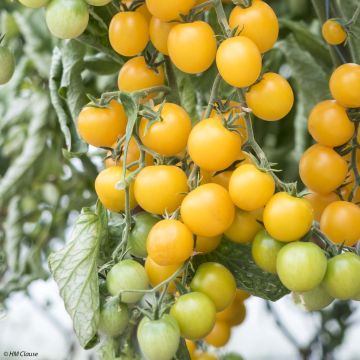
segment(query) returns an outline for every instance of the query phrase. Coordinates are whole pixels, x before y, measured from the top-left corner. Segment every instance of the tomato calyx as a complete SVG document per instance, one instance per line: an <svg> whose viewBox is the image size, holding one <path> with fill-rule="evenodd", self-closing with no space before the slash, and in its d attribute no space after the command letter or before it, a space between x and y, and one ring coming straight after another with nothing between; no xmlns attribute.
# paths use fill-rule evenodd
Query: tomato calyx
<svg viewBox="0 0 360 360"><path fill-rule="evenodd" d="M144 55L145 62L148 68L152 70L157 74L159 74L159 66L161 66L165 61L165 60L162 54L157 50L153 48L152 49L148 46L143 55Z"/></svg>

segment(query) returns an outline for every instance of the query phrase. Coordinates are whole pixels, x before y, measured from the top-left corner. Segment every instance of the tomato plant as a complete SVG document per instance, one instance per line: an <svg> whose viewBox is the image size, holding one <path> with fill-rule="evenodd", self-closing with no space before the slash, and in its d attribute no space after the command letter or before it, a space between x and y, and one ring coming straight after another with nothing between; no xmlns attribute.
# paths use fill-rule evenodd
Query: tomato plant
<svg viewBox="0 0 360 360"><path fill-rule="evenodd" d="M129 322L129 312L128 308L126 304L119 303L112 301L106 301L101 310L100 315L99 327L100 331L109 336L117 336L122 334L125 330Z"/></svg>

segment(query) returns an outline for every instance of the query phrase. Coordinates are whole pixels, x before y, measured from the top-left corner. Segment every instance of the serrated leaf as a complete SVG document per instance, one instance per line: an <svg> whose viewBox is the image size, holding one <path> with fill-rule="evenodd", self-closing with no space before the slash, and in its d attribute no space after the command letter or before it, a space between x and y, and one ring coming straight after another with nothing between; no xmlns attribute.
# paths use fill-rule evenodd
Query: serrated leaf
<svg viewBox="0 0 360 360"><path fill-rule="evenodd" d="M81 345L85 348L92 342L96 334L98 328L100 303L99 298L99 286L97 268L99 249L107 224L105 224L106 211L99 205L97 213L93 212L90 208L84 208L81 213L76 222L69 242L64 248L54 253L49 256L49 264L50 270L59 288L60 294L64 301L65 307L72 319L75 332Z"/></svg>
<svg viewBox="0 0 360 360"><path fill-rule="evenodd" d="M226 239L223 239L219 247L214 251L208 254L195 256L194 261L197 266L198 265L205 262L212 261L220 263L227 267L231 271L235 278L238 287L254 295L268 300L275 301L289 293L289 290L284 287L280 281L277 275L262 271L255 263L252 258L251 251L251 245L242 245L234 243Z"/></svg>

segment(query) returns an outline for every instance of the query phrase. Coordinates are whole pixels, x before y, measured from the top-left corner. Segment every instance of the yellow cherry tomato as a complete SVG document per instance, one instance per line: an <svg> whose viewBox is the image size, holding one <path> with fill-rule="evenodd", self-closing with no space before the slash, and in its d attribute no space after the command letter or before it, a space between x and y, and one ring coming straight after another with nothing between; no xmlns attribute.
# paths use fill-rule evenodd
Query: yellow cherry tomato
<svg viewBox="0 0 360 360"><path fill-rule="evenodd" d="M204 339L204 341L208 344L217 348L219 348L225 346L228 342L230 338L231 334L231 329L229 324L223 321L221 321L217 320L212 330Z"/></svg>
<svg viewBox="0 0 360 360"><path fill-rule="evenodd" d="M179 20L181 15L187 15L190 10L195 4L195 0L146 0L146 4L151 14L156 17L164 21Z"/></svg>
<svg viewBox="0 0 360 360"><path fill-rule="evenodd" d="M247 104L258 118L269 121L277 121L284 117L291 111L294 101L294 95L291 87L287 80L280 75L275 73L265 73L260 81L252 86L249 91L245 94Z"/></svg>
<svg viewBox="0 0 360 360"><path fill-rule="evenodd" d="M267 51L272 48L278 38L279 26L277 16L269 5L262 1L253 1L251 6L245 8L238 6L234 7L230 15L229 24L233 30L236 26L238 29L238 34L250 38L257 46L262 53Z"/></svg>
<svg viewBox="0 0 360 360"><path fill-rule="evenodd" d="M309 116L308 123L308 128L309 132L314 139L316 141L320 144L330 147L336 147L347 143L351 138L355 129L354 123L349 118L347 114L346 109L333 100L327 100L319 103L313 108Z"/></svg>
<svg viewBox="0 0 360 360"><path fill-rule="evenodd" d="M112 47L118 54L125 56L132 56L136 55L144 50L149 40L149 30L148 23L145 18L140 12L128 11L126 12L120 12L113 17L109 26L109 40Z"/></svg>
<svg viewBox="0 0 360 360"><path fill-rule="evenodd" d="M188 190L187 179L186 174L179 168L175 166L165 165L159 165L157 166L149 166L142 169L135 179L134 189L135 197L142 208L148 212L161 215L166 212L170 213L176 210L180 205Z"/></svg>
<svg viewBox="0 0 360 360"><path fill-rule="evenodd" d="M148 23L150 23L150 21L152 17L152 16L147 7L146 4L144 4L140 6L134 11L138 12L143 15Z"/></svg>
<svg viewBox="0 0 360 360"><path fill-rule="evenodd" d="M252 85L258 78L260 74L262 66L262 60L260 52L255 43L245 36L238 36L230 38L223 41L219 47L216 56L216 63L220 74L225 81L232 86L241 88Z"/></svg>
<svg viewBox="0 0 360 360"><path fill-rule="evenodd" d="M328 44L333 45L337 45L341 44L345 41L347 37L347 33L343 27L340 23L333 19L329 19L323 24L322 29L322 33L323 37Z"/></svg>
<svg viewBox="0 0 360 360"><path fill-rule="evenodd" d="M176 24L177 23L171 22L165 22L156 17L152 17L150 23L149 29L150 35L150 39L156 49L162 53L166 55L169 55L167 42L168 42L168 38L170 31Z"/></svg>
<svg viewBox="0 0 360 360"><path fill-rule="evenodd" d="M217 171L222 170L230 166L238 157L241 151L241 138L237 132L231 131L225 128L220 118L217 117L201 120L191 131L188 141L188 151L191 158L198 166L206 171Z"/></svg>
<svg viewBox="0 0 360 360"><path fill-rule="evenodd" d="M111 147L118 137L124 135L127 122L127 117L125 112L123 106L113 99L107 108L98 108L90 106L87 106L82 109L78 117L77 126L81 137L89 144L98 147Z"/></svg>
<svg viewBox="0 0 360 360"><path fill-rule="evenodd" d="M230 326L237 326L241 324L245 319L246 315L246 308L243 302L238 300L235 297L235 299L231 305L224 310L216 314L216 320L225 322Z"/></svg>
<svg viewBox="0 0 360 360"><path fill-rule="evenodd" d="M112 211L116 212L125 211L125 191L123 190L116 189L116 184L123 179L123 168L120 166L113 166L101 171L98 175L95 181L95 189L100 201L104 207ZM133 186L132 182L130 185L130 209L134 208L137 204L134 195Z"/></svg>
<svg viewBox="0 0 360 360"><path fill-rule="evenodd" d="M300 176L302 181L309 189L320 194L327 194L337 189L344 181L347 174L348 168L346 161L332 149L318 144L315 144L306 150L300 161L299 168Z"/></svg>
<svg viewBox="0 0 360 360"><path fill-rule="evenodd" d="M233 220L235 211L234 206L228 193L224 188L219 185L210 183L202 185L191 191L184 199L181 205L181 218L193 233L200 236L211 237L217 236L223 233L231 224Z"/></svg>
<svg viewBox="0 0 360 360"><path fill-rule="evenodd" d="M259 209L249 212L241 210L236 207L235 215L234 219L231 225L225 232L225 236L232 241L238 243L247 243L253 240L255 236L262 228L260 223L262 220L263 209Z"/></svg>
<svg viewBox="0 0 360 360"><path fill-rule="evenodd" d="M186 260L192 255L194 244L193 235L186 225L177 220L162 220L155 224L150 231L147 240L147 248L148 256L158 264L163 266L176 265L183 263Z"/></svg>
<svg viewBox="0 0 360 360"><path fill-rule="evenodd" d="M251 296L251 294L246 291L242 289L238 288L236 292L236 294L235 299L240 302L240 301L243 302Z"/></svg>
<svg viewBox="0 0 360 360"><path fill-rule="evenodd" d="M266 231L274 238L279 241L288 242L298 240L305 235L306 235L311 228L314 217L313 210L310 203L305 199L292 196L284 192L278 192L269 201L265 207L263 216L263 220Z"/></svg>
<svg viewBox="0 0 360 360"><path fill-rule="evenodd" d="M187 348L189 353L190 357L192 360L195 359L196 346L195 342L187 339L185 339L186 345Z"/></svg>
<svg viewBox="0 0 360 360"><path fill-rule="evenodd" d="M252 211L264 207L267 202L275 192L275 181L271 175L258 169L254 164L245 164L239 166L233 173L230 179L229 188L229 192L232 200L237 207L243 210Z"/></svg>
<svg viewBox="0 0 360 360"><path fill-rule="evenodd" d="M321 216L326 207L330 204L341 199L339 197L336 193L332 192L328 194L320 194L313 192L310 193L304 196L310 203L314 211L314 218L316 221L320 221Z"/></svg>
<svg viewBox="0 0 360 360"><path fill-rule="evenodd" d="M141 120L139 128L139 136L144 145L162 155L171 156L178 154L186 148L187 141L191 130L191 121L189 116L185 110L178 105L171 103L165 103L162 108L161 113L161 118L148 127L148 120L144 118ZM158 105L153 108L154 111L158 111L161 105Z"/></svg>
<svg viewBox="0 0 360 360"><path fill-rule="evenodd" d="M214 61L216 53L216 43L215 34L210 25L203 21L197 21L190 23L183 23L175 25L171 30L168 37L168 50L170 58L177 68L186 73L193 74L200 73L208 69Z"/></svg>
<svg viewBox="0 0 360 360"><path fill-rule="evenodd" d="M195 247L195 251L199 253L208 253L216 249L220 243L221 241L221 236L209 237L197 236L196 238Z"/></svg>
<svg viewBox="0 0 360 360"><path fill-rule="evenodd" d="M195 360L219 360L219 358L214 354L202 352L197 354L196 353Z"/></svg>
<svg viewBox="0 0 360 360"><path fill-rule="evenodd" d="M354 246L360 239L360 209L358 205L345 201L335 201L328 205L325 209L321 217L320 224L320 230L330 238L334 242L339 244L343 243L348 246Z"/></svg>

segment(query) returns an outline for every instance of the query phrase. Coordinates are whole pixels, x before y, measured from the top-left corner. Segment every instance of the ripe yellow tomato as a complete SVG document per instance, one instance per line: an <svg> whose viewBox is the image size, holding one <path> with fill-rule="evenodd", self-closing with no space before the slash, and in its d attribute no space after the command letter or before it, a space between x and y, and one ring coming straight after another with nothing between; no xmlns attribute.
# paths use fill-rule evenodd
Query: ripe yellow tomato
<svg viewBox="0 0 360 360"><path fill-rule="evenodd" d="M229 38L222 42L218 49L216 56L216 63L220 74L225 81L232 86L241 88L252 85L258 78L260 74L262 66L262 60L260 52L255 43L245 36L238 36Z"/></svg>
<svg viewBox="0 0 360 360"><path fill-rule="evenodd" d="M329 84L331 93L335 100L341 105L345 107L351 108L355 108L360 107L360 65L352 63L348 63L340 66L332 73Z"/></svg>
<svg viewBox="0 0 360 360"><path fill-rule="evenodd" d="M128 149L126 165L128 165L140 159L140 151L136 141L133 137L130 140ZM118 164L123 165L124 155L123 153L124 149L124 145L122 148L122 153L119 159L115 159L111 157L109 157L105 160L105 166L108 167L118 165ZM153 164L153 159L151 155L147 153L145 153L145 165L148 166ZM130 167L129 166L128 170L133 171L138 168L138 165L134 165ZM108 156L112 155L111 154L110 150L107 154L107 156ZM116 143L112 145L112 148L115 148L116 144Z"/></svg>
<svg viewBox="0 0 360 360"><path fill-rule="evenodd" d="M229 188L229 192L232 200L237 207L243 210L252 211L264 207L267 202L274 193L275 191L275 181L271 175L258 169L254 164L245 164L239 166L233 173L230 179Z"/></svg>
<svg viewBox="0 0 360 360"><path fill-rule="evenodd" d="M187 141L191 130L191 121L189 116L185 110L178 105L171 103L165 103L161 111L161 118L148 127L148 121L146 118L142 118L139 128L139 136L144 145L158 153L165 156L172 156L178 154L186 148ZM161 105L156 105L153 110L158 111Z"/></svg>
<svg viewBox="0 0 360 360"><path fill-rule="evenodd" d="M265 228L270 235L277 240L287 242L298 240L306 234L311 228L314 217L312 208L308 200L292 196L284 192L279 192L272 197L267 204L264 210L263 219Z"/></svg>
<svg viewBox="0 0 360 360"><path fill-rule="evenodd" d="M152 17L152 16L147 7L146 4L144 4L140 6L134 11L138 12L143 15L148 23L150 23L150 21Z"/></svg>
<svg viewBox="0 0 360 360"><path fill-rule="evenodd" d="M163 85L165 81L164 71L162 66L157 67L157 71L148 67L143 56L139 56L131 59L126 62L122 67L119 73L118 80L118 89L124 91L131 92L157 86Z"/></svg>
<svg viewBox="0 0 360 360"><path fill-rule="evenodd" d="M323 37L328 44L333 45L337 45L341 44L345 41L347 37L347 33L343 27L340 23L333 19L329 19L323 24L322 29L322 33Z"/></svg>
<svg viewBox="0 0 360 360"><path fill-rule="evenodd" d="M309 115L308 124L308 129L311 135L319 144L331 147L336 147L344 144L350 140L354 132L354 123L349 118L347 114L346 109L333 100L327 100L321 102L314 107Z"/></svg>
<svg viewBox="0 0 360 360"><path fill-rule="evenodd" d="M230 326L234 326L238 325L244 321L246 314L246 308L243 302L243 299L238 294L239 289L237 289L236 297L233 301L227 308L222 311L217 313L216 316L216 320L218 321L222 321L228 323Z"/></svg>
<svg viewBox="0 0 360 360"><path fill-rule="evenodd" d="M148 276L151 286L154 287L158 285L164 281L172 276L183 264L179 264L163 266L157 264L154 260L147 256L145 263L145 270ZM175 292L177 288L173 280L168 287L168 292Z"/></svg>
<svg viewBox="0 0 360 360"><path fill-rule="evenodd" d="M334 242L340 244L344 243L345 245L352 246L358 241L360 240L360 209L358 205L345 201L335 201L328 205L325 209L321 217L320 226L321 231L325 234Z"/></svg>
<svg viewBox="0 0 360 360"><path fill-rule="evenodd" d="M147 240L147 248L148 256L158 264L163 266L178 265L182 263L192 255L194 246L193 235L186 225L177 220L162 220L155 224L150 231Z"/></svg>
<svg viewBox="0 0 360 360"><path fill-rule="evenodd" d="M120 12L113 17L109 26L109 40L112 47L118 54L125 56L132 56L136 55L144 50L149 40L149 31L148 24L145 18L140 12L128 11L126 12Z"/></svg>
<svg viewBox="0 0 360 360"><path fill-rule="evenodd" d="M195 246L195 251L199 253L208 253L216 249L219 244L220 244L221 240L221 236L209 237L198 236L196 237Z"/></svg>
<svg viewBox="0 0 360 360"><path fill-rule="evenodd" d="M234 206L228 193L224 188L219 185L210 183L199 186L188 194L184 199L180 208L182 220L190 229L193 233L200 236L211 237L217 236L223 233L231 224L233 220L235 211Z"/></svg>
<svg viewBox="0 0 360 360"><path fill-rule="evenodd" d="M195 360L219 360L219 358L214 354L202 352L200 353L195 355Z"/></svg>
<svg viewBox="0 0 360 360"><path fill-rule="evenodd" d="M278 74L269 72L264 74L261 80L257 83L253 85L245 95L247 104L252 110L255 115L262 120L273 121L279 120L287 115L291 111L294 101L294 95L291 87L287 80Z"/></svg>
<svg viewBox="0 0 360 360"><path fill-rule="evenodd" d="M231 225L225 232L226 237L232 241L238 243L246 243L252 241L255 236L262 228L260 222L262 219L263 209L259 209L249 212L241 210L236 208L235 216L233 221Z"/></svg>
<svg viewBox="0 0 360 360"><path fill-rule="evenodd" d="M299 170L301 179L306 186L311 190L320 194L327 194L337 189L343 182L347 173L347 164L345 160L331 148L316 144L306 150L300 161Z"/></svg>
<svg viewBox="0 0 360 360"><path fill-rule="evenodd" d="M195 342L187 339L185 339L186 345L187 348L190 356L191 360L195 359L196 346Z"/></svg>
<svg viewBox="0 0 360 360"><path fill-rule="evenodd" d="M251 6L245 8L238 6L234 7L230 15L229 24L232 29L238 26L238 32L243 36L250 38L257 46L262 53L267 51L272 48L278 38L279 26L277 16L269 5L262 1L254 1Z"/></svg>
<svg viewBox="0 0 360 360"><path fill-rule="evenodd" d="M120 166L113 166L101 171L98 175L95 181L95 189L100 201L104 207L112 211L116 212L125 211L125 191L116 189L115 187L118 182L122 180L123 174L123 168ZM130 185L130 207L133 208L137 205L134 195L133 186L133 182Z"/></svg>
<svg viewBox="0 0 360 360"><path fill-rule="evenodd" d="M203 21L197 21L190 23L183 23L175 25L171 30L168 36L168 50L171 61L181 70L186 73L193 74L200 73L208 69L214 61L216 53L216 41L215 34L210 25Z"/></svg>
<svg viewBox="0 0 360 360"><path fill-rule="evenodd" d="M231 329L229 324L223 321L221 321L217 320L212 330L204 339L204 341L208 344L217 348L219 348L225 346L228 342L230 338L231 334Z"/></svg>
<svg viewBox="0 0 360 360"><path fill-rule="evenodd" d="M134 190L135 197L140 206L146 211L152 213L161 215L166 212L170 213L176 210L180 205L188 190L187 179L186 174L179 168L175 166L161 165L156 166L149 166L142 169L135 179Z"/></svg>
<svg viewBox="0 0 360 360"><path fill-rule="evenodd" d="M341 199L339 197L335 192L332 192L328 194L320 194L313 192L310 193L304 196L310 203L314 211L314 218L316 221L320 221L321 216L326 207L330 204Z"/></svg>
<svg viewBox="0 0 360 360"><path fill-rule="evenodd" d="M242 289L238 288L236 292L236 294L235 299L240 302L240 301L243 302L251 296L251 294L246 291Z"/></svg>
<svg viewBox="0 0 360 360"><path fill-rule="evenodd" d="M150 23L149 29L150 35L150 39L156 49L162 53L166 55L169 55L167 42L168 42L168 38L170 30L177 24L173 22L165 22L156 17L152 17Z"/></svg>
<svg viewBox="0 0 360 360"><path fill-rule="evenodd" d="M217 171L222 170L230 166L238 157L241 151L241 138L237 132L231 131L225 128L220 118L217 117L201 120L191 131L188 141L188 152L193 161L201 168L206 171Z"/></svg>
<svg viewBox="0 0 360 360"><path fill-rule="evenodd" d="M118 137L123 135L125 132L127 121L127 117L125 112L123 106L113 99L109 104L109 108L98 108L90 106L87 106L82 109L77 120L77 126L81 137L89 144L98 147L111 147Z"/></svg>
<svg viewBox="0 0 360 360"><path fill-rule="evenodd" d="M187 15L190 10L195 4L195 0L170 0L172 1L164 0L146 0L146 4L150 12L153 16L157 17L163 21L167 21L176 20L180 19L180 15Z"/></svg>

